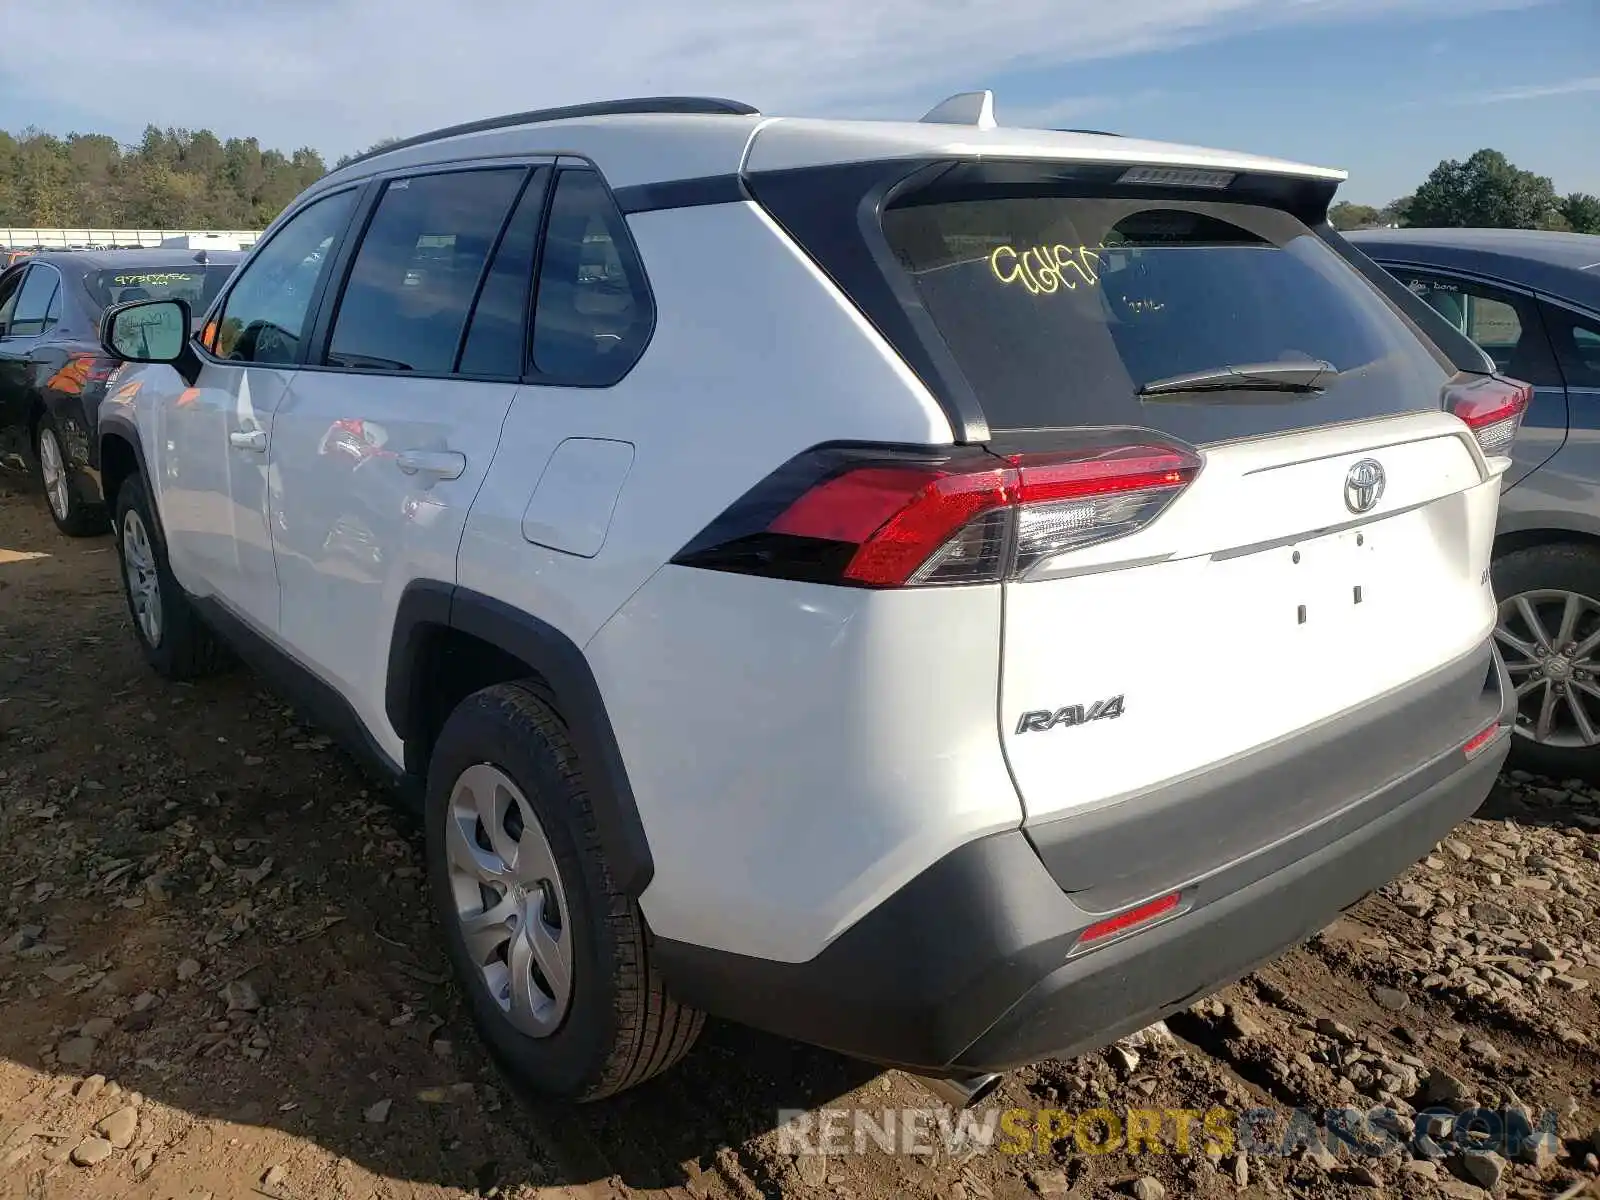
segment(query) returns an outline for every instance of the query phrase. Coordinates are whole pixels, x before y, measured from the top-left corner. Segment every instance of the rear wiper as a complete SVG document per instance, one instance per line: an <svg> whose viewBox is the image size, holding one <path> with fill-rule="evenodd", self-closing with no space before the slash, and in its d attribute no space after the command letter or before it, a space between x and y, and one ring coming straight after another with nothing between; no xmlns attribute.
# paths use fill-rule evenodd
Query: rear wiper
<svg viewBox="0 0 1600 1200"><path fill-rule="evenodd" d="M1177 375L1149 382L1139 389L1139 396L1157 396L1186 393L1234 390L1262 390L1282 392L1309 392L1321 390L1318 385L1323 376L1338 373L1333 364L1322 360L1306 360L1298 362L1274 362L1232 365Z"/></svg>

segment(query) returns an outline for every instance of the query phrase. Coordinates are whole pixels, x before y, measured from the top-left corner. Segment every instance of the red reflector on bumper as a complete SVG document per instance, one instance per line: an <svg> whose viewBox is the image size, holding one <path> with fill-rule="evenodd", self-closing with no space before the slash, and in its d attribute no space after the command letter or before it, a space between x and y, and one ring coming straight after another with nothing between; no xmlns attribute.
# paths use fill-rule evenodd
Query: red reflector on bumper
<svg viewBox="0 0 1600 1200"><path fill-rule="evenodd" d="M1078 939L1077 946L1081 948L1093 942L1101 941L1170 913L1178 908L1182 894L1175 892L1100 921L1086 928Z"/></svg>
<svg viewBox="0 0 1600 1200"><path fill-rule="evenodd" d="M1496 738L1501 730L1498 722L1475 735L1463 744L1462 750L1466 758L1470 759L1474 757L1491 744Z"/></svg>

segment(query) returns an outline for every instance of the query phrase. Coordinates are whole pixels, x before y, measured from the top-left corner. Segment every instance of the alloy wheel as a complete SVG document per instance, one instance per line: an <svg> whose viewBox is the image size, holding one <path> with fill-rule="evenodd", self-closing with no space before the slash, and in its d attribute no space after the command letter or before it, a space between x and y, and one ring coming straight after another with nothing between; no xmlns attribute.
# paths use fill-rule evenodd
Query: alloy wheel
<svg viewBox="0 0 1600 1200"><path fill-rule="evenodd" d="M50 507L58 521L67 521L70 509L70 498L67 472L61 447L53 429L46 427L39 430L38 449L42 481Z"/></svg>
<svg viewBox="0 0 1600 1200"><path fill-rule="evenodd" d="M142 518L137 510L129 509L124 518L121 542L125 574L136 621L148 645L153 648L160 646L163 630L163 609L159 580L152 543Z"/></svg>
<svg viewBox="0 0 1600 1200"><path fill-rule="evenodd" d="M477 764L460 774L451 792L444 833L450 884L456 916L467 950L488 991L512 1026L530 1037L547 1037L559 1027L570 1003L572 987L572 947L566 894L549 841L526 797L508 775L490 764Z"/></svg>
<svg viewBox="0 0 1600 1200"><path fill-rule="evenodd" d="M1517 693L1516 733L1544 746L1581 749L1600 745L1600 602L1581 594L1556 588L1522 592L1501 602L1495 634Z"/></svg>

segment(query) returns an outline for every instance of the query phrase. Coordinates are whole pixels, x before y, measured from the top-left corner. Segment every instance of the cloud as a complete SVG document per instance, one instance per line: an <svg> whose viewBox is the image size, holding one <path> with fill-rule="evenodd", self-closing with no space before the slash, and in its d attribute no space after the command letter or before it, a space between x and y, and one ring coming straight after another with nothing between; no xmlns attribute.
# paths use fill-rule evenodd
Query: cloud
<svg viewBox="0 0 1600 1200"><path fill-rule="evenodd" d="M685 93L732 96L773 112L917 116L949 92L978 87L1014 71L1043 72L1068 63L1175 47L1265 26L1437 14L1437 0L980 0L366 0L240 0L231 4L185 0L71 0L71 17L47 5L8 4L6 43L29 48L0 66L0 90L32 103L10 106L9 119L23 123L66 110L130 137L147 123L256 135L268 146L312 145L329 154L483 115L616 96ZM1540 0L1456 0L1451 14L1521 6ZM112 30L85 54L76 30Z"/></svg>
<svg viewBox="0 0 1600 1200"><path fill-rule="evenodd" d="M1546 84L1527 85L1497 90L1474 96L1462 96L1464 103L1500 103L1529 100L1591 92L1600 92L1600 75Z"/></svg>

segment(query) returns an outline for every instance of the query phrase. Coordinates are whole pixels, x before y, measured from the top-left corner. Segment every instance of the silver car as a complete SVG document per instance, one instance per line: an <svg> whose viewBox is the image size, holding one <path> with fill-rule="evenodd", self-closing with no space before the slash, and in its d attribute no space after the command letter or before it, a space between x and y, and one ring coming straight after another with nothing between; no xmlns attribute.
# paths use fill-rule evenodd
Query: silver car
<svg viewBox="0 0 1600 1200"><path fill-rule="evenodd" d="M1514 468L1506 474L1492 571L1500 608L1499 640L1521 700L1511 761L1546 775L1600 777L1600 235L1493 229L1388 229L1350 233L1348 239L1398 278L1483 349L1501 372L1534 385L1534 396L1513 447Z"/></svg>

